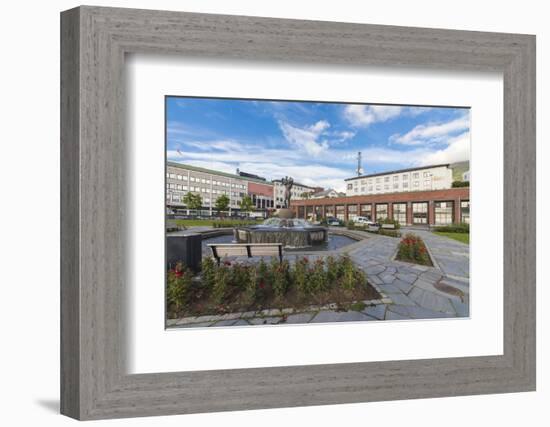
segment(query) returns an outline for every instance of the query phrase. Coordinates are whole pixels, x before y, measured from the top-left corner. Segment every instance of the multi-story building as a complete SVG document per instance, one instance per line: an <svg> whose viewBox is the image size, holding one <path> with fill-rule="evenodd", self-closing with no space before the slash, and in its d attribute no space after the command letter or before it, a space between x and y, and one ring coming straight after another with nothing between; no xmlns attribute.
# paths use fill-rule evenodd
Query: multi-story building
<svg viewBox="0 0 550 427"><path fill-rule="evenodd" d="M452 170L449 163L430 166L420 167L397 170L354 177L346 179L346 195L351 196L407 192L426 191L447 189L452 187Z"/></svg>
<svg viewBox="0 0 550 427"><path fill-rule="evenodd" d="M306 194L311 194L324 190L319 187L313 187L298 183L294 182L291 191L291 200L301 200L306 198ZM285 187L280 179L276 179L278 180L273 180L275 203L275 207L280 208L284 207Z"/></svg>
<svg viewBox="0 0 550 427"><path fill-rule="evenodd" d="M257 213L266 216L268 210L274 208L273 193L273 185L263 180L240 175L232 174L168 161L166 173L166 205L168 213L189 213L183 197L189 192L201 194L203 205L199 212L194 213L201 215L211 215L216 213L215 204L218 197L225 194L230 200L228 208L229 215L240 213L240 203L245 195L250 195L256 208Z"/></svg>

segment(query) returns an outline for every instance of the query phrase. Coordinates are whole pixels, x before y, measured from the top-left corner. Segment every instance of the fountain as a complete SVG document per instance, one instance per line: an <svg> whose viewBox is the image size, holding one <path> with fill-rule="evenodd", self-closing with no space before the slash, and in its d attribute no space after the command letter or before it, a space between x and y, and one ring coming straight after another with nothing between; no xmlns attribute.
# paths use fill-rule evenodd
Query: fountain
<svg viewBox="0 0 550 427"><path fill-rule="evenodd" d="M285 248L303 248L322 244L326 242L328 238L328 229L324 227L312 225L303 219L281 218L271 218L258 225L242 227L238 227L234 229L234 238L239 243L282 243Z"/></svg>

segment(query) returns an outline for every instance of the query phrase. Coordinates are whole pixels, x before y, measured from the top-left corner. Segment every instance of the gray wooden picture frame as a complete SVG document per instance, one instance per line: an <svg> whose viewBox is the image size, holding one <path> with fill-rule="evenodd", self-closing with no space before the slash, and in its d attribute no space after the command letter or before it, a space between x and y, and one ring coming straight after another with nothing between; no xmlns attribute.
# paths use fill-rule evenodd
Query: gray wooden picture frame
<svg viewBox="0 0 550 427"><path fill-rule="evenodd" d="M492 33L234 16L82 6L61 13L61 412L78 420L301 406L535 390L535 37L531 35ZM124 62L126 53L146 53L234 59L253 59L352 66L373 65L460 70L483 70L503 72L504 84L504 269L504 355L495 356L434 359L127 375L125 368L125 255L126 251L125 204L126 175Z"/></svg>

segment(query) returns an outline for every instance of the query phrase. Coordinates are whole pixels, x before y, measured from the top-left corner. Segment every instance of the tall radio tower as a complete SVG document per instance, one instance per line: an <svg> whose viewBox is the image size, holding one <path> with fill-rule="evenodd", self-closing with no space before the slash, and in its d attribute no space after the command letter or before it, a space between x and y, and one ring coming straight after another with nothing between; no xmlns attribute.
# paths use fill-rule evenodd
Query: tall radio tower
<svg viewBox="0 0 550 427"><path fill-rule="evenodd" d="M361 164L361 152L359 151L357 155L357 168L356 170L357 176L361 176L363 172L363 170Z"/></svg>

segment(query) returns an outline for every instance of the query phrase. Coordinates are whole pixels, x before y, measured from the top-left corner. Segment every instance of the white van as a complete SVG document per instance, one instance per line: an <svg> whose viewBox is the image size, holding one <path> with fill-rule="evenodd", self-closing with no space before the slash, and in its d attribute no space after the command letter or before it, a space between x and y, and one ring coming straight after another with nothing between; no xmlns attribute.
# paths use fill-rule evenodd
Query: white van
<svg viewBox="0 0 550 427"><path fill-rule="evenodd" d="M366 217L362 216L358 216L353 220L355 224L370 225L375 225L375 222Z"/></svg>

